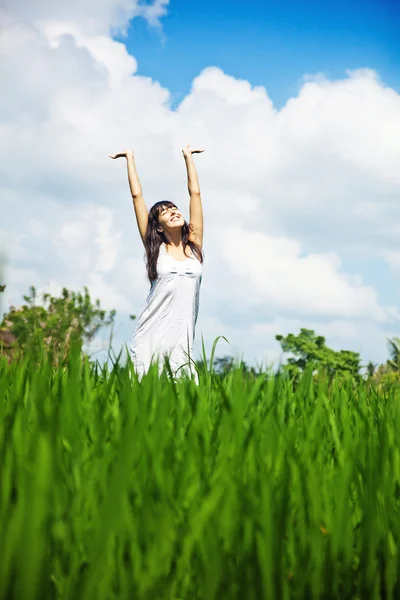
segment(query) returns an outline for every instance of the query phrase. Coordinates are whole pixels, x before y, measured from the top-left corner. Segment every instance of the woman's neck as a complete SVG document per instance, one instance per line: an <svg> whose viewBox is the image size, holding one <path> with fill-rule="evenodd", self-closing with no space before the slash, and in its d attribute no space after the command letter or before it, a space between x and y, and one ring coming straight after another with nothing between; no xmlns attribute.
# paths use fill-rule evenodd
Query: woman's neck
<svg viewBox="0 0 400 600"><path fill-rule="evenodd" d="M178 232L172 232L171 234L167 235L166 236L168 240L169 244L177 248L182 247L183 247L182 240L182 236L181 231L176 231Z"/></svg>

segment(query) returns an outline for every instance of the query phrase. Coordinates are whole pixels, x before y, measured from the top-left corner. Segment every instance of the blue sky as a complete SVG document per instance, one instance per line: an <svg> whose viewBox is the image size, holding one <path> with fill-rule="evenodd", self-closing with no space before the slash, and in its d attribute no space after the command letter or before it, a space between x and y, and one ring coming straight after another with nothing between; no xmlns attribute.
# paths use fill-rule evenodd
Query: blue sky
<svg viewBox="0 0 400 600"><path fill-rule="evenodd" d="M185 0L171 0L167 14L162 20L162 34L140 19L133 20L128 32L128 39L122 39L138 62L138 74L150 76L171 91L174 106L190 91L192 79L208 66L217 66L230 75L248 80L254 85L264 85L277 108L298 92L303 74L323 72L331 79L344 78L346 69L369 67L377 71L385 84L400 90L400 73L398 68L400 60L399 3L392 0L366 0L362 2L294 0L267 2L234 0L189 2Z"/></svg>

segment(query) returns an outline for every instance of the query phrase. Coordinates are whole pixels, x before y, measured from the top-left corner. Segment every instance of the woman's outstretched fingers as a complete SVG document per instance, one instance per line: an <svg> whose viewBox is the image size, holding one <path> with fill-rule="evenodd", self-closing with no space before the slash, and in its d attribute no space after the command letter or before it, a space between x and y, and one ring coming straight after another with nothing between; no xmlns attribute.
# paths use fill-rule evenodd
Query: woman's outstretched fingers
<svg viewBox="0 0 400 600"><path fill-rule="evenodd" d="M201 147L193 147L193 149L190 145L186 145L182 150L183 154L186 155L190 155L196 153L200 153L204 152L205 149Z"/></svg>
<svg viewBox="0 0 400 600"><path fill-rule="evenodd" d="M117 153L113 155L109 155L110 158L114 159L122 157L126 157L130 154L134 155L134 151L132 150L124 150L123 152Z"/></svg>

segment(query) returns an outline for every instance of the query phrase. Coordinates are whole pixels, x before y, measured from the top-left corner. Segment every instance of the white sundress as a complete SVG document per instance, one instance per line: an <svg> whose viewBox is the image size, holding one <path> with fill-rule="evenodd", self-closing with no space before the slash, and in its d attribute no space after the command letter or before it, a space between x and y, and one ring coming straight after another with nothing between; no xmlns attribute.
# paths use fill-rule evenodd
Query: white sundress
<svg viewBox="0 0 400 600"><path fill-rule="evenodd" d="M157 278L152 285L143 310L140 315L130 348L131 356L135 369L140 379L147 371L153 359L159 359L159 372L161 373L165 355L168 355L174 377L179 377L183 372L194 377L198 385L198 375L192 363L188 365L189 359L193 360L193 345L199 306L199 293L202 276L202 265L194 254L182 261L176 259L167 253L166 246L161 243L157 265ZM187 245L186 252L191 249Z"/></svg>

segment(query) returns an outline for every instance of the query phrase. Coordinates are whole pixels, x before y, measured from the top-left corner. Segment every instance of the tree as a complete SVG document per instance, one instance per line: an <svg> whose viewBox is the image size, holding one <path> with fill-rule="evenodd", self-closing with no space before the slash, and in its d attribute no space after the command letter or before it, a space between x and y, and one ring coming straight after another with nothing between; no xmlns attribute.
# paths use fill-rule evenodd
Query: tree
<svg viewBox="0 0 400 600"><path fill-rule="evenodd" d="M317 336L313 330L302 328L299 335L289 334L285 337L281 335L276 335L276 340L279 341L283 351L295 355L288 358L287 364L284 368L294 377L304 371L309 365L313 365L317 371L324 371L331 376L337 373L348 373L357 377L359 376L360 362L360 355L352 351L342 350L336 351L326 346L325 339L323 336Z"/></svg>
<svg viewBox="0 0 400 600"><path fill-rule="evenodd" d="M214 359L213 364L213 368L216 373L221 375L222 374L226 374L230 372L233 368L234 364L234 360L233 357L229 356L225 356L223 357L218 357Z"/></svg>
<svg viewBox="0 0 400 600"><path fill-rule="evenodd" d="M32 286L29 294L23 296L25 303L19 309L12 306L0 324L0 347L9 358L13 358L28 351L38 355L43 348L49 358L57 364L66 356L72 343L77 343L82 348L84 343L90 342L98 332L102 328L113 324L116 313L115 309L107 312L100 307L100 300L92 301L88 290L85 286L83 293L70 291L63 287L61 297L55 297L46 292L42 297L42 304L37 303L36 289Z"/></svg>
<svg viewBox="0 0 400 600"><path fill-rule="evenodd" d="M394 386L398 387L400 383L400 338L394 337L387 340L389 353L390 358L383 364L379 365L372 377L373 383L379 388L389 390Z"/></svg>
<svg viewBox="0 0 400 600"><path fill-rule="evenodd" d="M369 361L366 367L368 377L371 378L373 377L376 371L378 365L377 364L372 362L373 361Z"/></svg>
<svg viewBox="0 0 400 600"><path fill-rule="evenodd" d="M392 339L388 339L388 345L390 358L387 362L393 371L400 371L400 337L393 337Z"/></svg>
<svg viewBox="0 0 400 600"><path fill-rule="evenodd" d="M255 369L254 367L250 367L244 360L237 361L231 356L226 355L222 357L218 357L213 360L213 370L217 375L222 376L229 374L232 370L236 369L240 369L244 377L253 378L257 376L260 372Z"/></svg>

